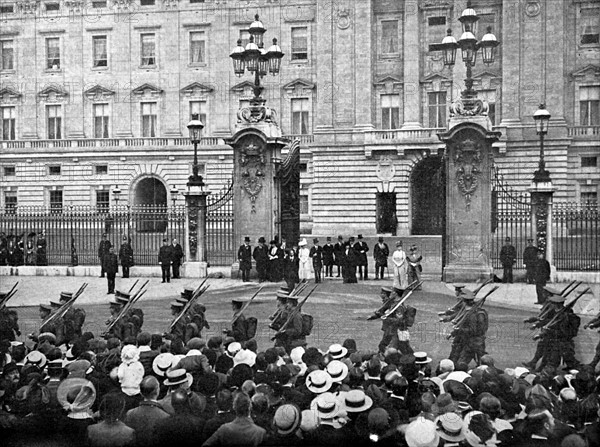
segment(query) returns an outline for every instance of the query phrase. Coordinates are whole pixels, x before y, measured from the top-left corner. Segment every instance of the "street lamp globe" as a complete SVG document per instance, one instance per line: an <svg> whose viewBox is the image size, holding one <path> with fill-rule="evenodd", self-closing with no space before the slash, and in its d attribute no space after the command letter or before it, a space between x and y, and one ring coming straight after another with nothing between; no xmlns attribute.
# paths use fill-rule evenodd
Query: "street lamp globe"
<svg viewBox="0 0 600 447"><path fill-rule="evenodd" d="M258 60L261 54L259 47L254 42L254 37L250 36L249 42L246 46L244 56L246 68L249 72L254 73L258 68Z"/></svg>
<svg viewBox="0 0 600 447"><path fill-rule="evenodd" d="M469 31L465 31L461 36L458 42L462 52L462 56L463 62L475 65L477 52L477 40L474 35L474 34Z"/></svg>
<svg viewBox="0 0 600 447"><path fill-rule="evenodd" d="M479 45L482 49L482 54L483 62L488 65L493 63L495 58L495 49L499 44L499 43L496 37L492 32L491 26L487 28L487 33L483 36L481 41Z"/></svg>
<svg viewBox="0 0 600 447"><path fill-rule="evenodd" d="M179 192L179 191L175 185L174 184L170 191L171 199L173 203L173 207L174 206L178 196Z"/></svg>
<svg viewBox="0 0 600 447"><path fill-rule="evenodd" d="M236 76L240 77L244 75L245 69L245 59L244 54L245 50L242 45L242 40L238 38L237 45L230 55L233 61L234 72Z"/></svg>
<svg viewBox="0 0 600 447"><path fill-rule="evenodd" d="M477 35L477 23L480 18L475 11L475 10L471 8L469 1L467 7L462 13L460 18L458 19L462 25L463 33L470 32Z"/></svg>
<svg viewBox="0 0 600 447"><path fill-rule="evenodd" d="M189 132L190 139L193 144L199 144L201 137L201 132L204 126L204 125L199 119L197 114L193 114L192 119L187 125Z"/></svg>
<svg viewBox="0 0 600 447"><path fill-rule="evenodd" d="M283 58L284 54L281 49L277 43L277 39L273 37L273 45L268 49L267 54L268 59L269 63L269 72L274 76L278 74L280 70L281 60Z"/></svg>
<svg viewBox="0 0 600 447"><path fill-rule="evenodd" d="M262 42L259 46L260 53L261 53L258 60L258 72L260 77L264 77L268 73L269 65L268 52L264 48Z"/></svg>
<svg viewBox="0 0 600 447"><path fill-rule="evenodd" d="M256 45L260 47L263 43L263 36L266 31L266 29L263 24L259 19L259 15L257 13L255 16L255 20L250 26L248 30L249 34L254 37L254 41Z"/></svg>
<svg viewBox="0 0 600 447"><path fill-rule="evenodd" d="M458 48L458 44L456 40L452 35L452 30L448 28L447 32L447 36L443 39L441 48L443 52L444 56L444 64L447 66L451 66L455 64L457 48Z"/></svg>
<svg viewBox="0 0 600 447"><path fill-rule="evenodd" d="M115 185L115 187L112 192L113 194L114 199L117 205L119 200L119 199L122 192L118 185Z"/></svg>
<svg viewBox="0 0 600 447"><path fill-rule="evenodd" d="M548 131L548 126L551 115L545 108L545 104L540 104L539 108L536 111L533 116L534 120L535 120L537 133L539 135L546 135Z"/></svg>

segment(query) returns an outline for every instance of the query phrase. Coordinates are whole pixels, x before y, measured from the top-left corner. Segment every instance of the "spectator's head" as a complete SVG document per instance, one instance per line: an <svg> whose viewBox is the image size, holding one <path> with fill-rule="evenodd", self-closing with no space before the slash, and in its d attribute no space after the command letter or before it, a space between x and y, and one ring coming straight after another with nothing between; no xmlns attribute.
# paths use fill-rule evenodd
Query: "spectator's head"
<svg viewBox="0 0 600 447"><path fill-rule="evenodd" d="M216 404L219 411L231 411L232 409L233 397L231 392L227 389L223 389L218 392L216 396Z"/></svg>
<svg viewBox="0 0 600 447"><path fill-rule="evenodd" d="M256 385L253 380L245 380L240 389L250 397L253 397L256 391Z"/></svg>
<svg viewBox="0 0 600 447"><path fill-rule="evenodd" d="M150 346L152 350L159 350L163 343L163 339L161 334L152 334L151 337L151 341Z"/></svg>
<svg viewBox="0 0 600 447"><path fill-rule="evenodd" d="M237 417L247 417L250 415L250 411L252 406L249 396L242 392L238 392L235 396L233 402L233 406L234 412Z"/></svg>
<svg viewBox="0 0 600 447"><path fill-rule="evenodd" d="M160 389L160 385L157 379L153 376L145 376L140 384L140 392L144 399L149 401L156 400L159 394Z"/></svg>
<svg viewBox="0 0 600 447"><path fill-rule="evenodd" d="M588 444L584 438L577 434L573 434L566 436L562 441L559 447L586 447L589 445Z"/></svg>
<svg viewBox="0 0 600 447"><path fill-rule="evenodd" d="M18 344L12 348L11 354L12 358L15 363L19 363L23 361L25 359L26 355L26 348L24 344Z"/></svg>
<svg viewBox="0 0 600 447"><path fill-rule="evenodd" d="M189 401L188 395L186 391L182 389L178 389L173 392L171 396L171 404L176 414L182 414L189 413L189 406L188 399Z"/></svg>
<svg viewBox="0 0 600 447"><path fill-rule="evenodd" d="M443 359L442 361L441 359L439 366L440 374L453 372L455 368L454 362L452 360L448 359Z"/></svg>
<svg viewBox="0 0 600 447"><path fill-rule="evenodd" d="M138 347L143 346L149 346L151 343L152 339L152 335L148 332L140 332L137 336L137 345Z"/></svg>
<svg viewBox="0 0 600 447"><path fill-rule="evenodd" d="M549 410L540 408L536 408L529 413L526 418L527 428L533 433L538 435L548 433L554 429L555 425L555 421L552 415Z"/></svg>
<svg viewBox="0 0 600 447"><path fill-rule="evenodd" d="M125 407L125 403L124 399L121 394L117 393L107 393L99 406L100 417L104 420L108 422L115 422L123 416L123 412Z"/></svg>
<svg viewBox="0 0 600 447"><path fill-rule="evenodd" d="M500 417L502 409L501 403L499 399L494 396L490 395L482 398L480 402L479 409L480 411L489 416L491 420L495 420L496 418Z"/></svg>
<svg viewBox="0 0 600 447"><path fill-rule="evenodd" d="M257 415L261 415L266 413L269 408L269 403L268 398L265 394L261 393L256 393L251 399L252 412Z"/></svg>

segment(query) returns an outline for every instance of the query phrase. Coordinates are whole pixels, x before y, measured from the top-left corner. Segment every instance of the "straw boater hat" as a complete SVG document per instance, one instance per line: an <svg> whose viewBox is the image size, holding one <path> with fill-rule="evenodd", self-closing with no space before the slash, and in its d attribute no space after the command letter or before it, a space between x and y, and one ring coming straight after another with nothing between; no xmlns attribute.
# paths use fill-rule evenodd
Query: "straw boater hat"
<svg viewBox="0 0 600 447"><path fill-rule="evenodd" d="M495 429L489 417L480 411L470 411L465 417L463 421L463 429L465 438L469 445L473 447L488 447L495 446L499 443ZM484 439L482 438L490 433L493 433L492 437L488 439Z"/></svg>
<svg viewBox="0 0 600 447"><path fill-rule="evenodd" d="M192 386L193 380L193 376L184 369L177 369L171 370L166 372L166 379L163 383L167 386L174 386L183 384L187 384L186 389Z"/></svg>
<svg viewBox="0 0 600 447"><path fill-rule="evenodd" d="M320 394L328 391L331 387L333 382L331 377L326 371L320 370L313 370L306 378L306 386L308 390L316 394Z"/></svg>
<svg viewBox="0 0 600 447"><path fill-rule="evenodd" d="M348 373L348 366L344 363L338 360L333 360L327 364L326 371L330 376L333 382L340 383L347 377Z"/></svg>
<svg viewBox="0 0 600 447"><path fill-rule="evenodd" d="M459 442L465 439L462 417L454 412L450 412L439 416L435 419L436 429L439 437L447 441L454 442Z"/></svg>
<svg viewBox="0 0 600 447"><path fill-rule="evenodd" d="M162 353L154 358L152 365L153 372L159 377L165 377L167 370L173 366L174 358L173 354L169 353Z"/></svg>
<svg viewBox="0 0 600 447"><path fill-rule="evenodd" d="M426 352L416 352L413 354L415 357L415 364L428 364L428 363L432 362L432 358L428 357Z"/></svg>
<svg viewBox="0 0 600 447"><path fill-rule="evenodd" d="M343 395L343 405L345 410L349 413L356 413L365 411L369 409L373 405L373 401L370 397L366 395L364 391L357 389L346 392Z"/></svg>
<svg viewBox="0 0 600 447"><path fill-rule="evenodd" d="M327 352L332 359L337 360L338 360L346 356L348 352L347 348L346 348L339 344L331 344Z"/></svg>
<svg viewBox="0 0 600 447"><path fill-rule="evenodd" d="M277 433L284 436L295 432L299 428L301 420L301 413L298 407L292 404L284 404L277 408L273 418L273 422Z"/></svg>
<svg viewBox="0 0 600 447"><path fill-rule="evenodd" d="M24 364L26 365L30 364L36 366L42 371L46 365L47 361L47 356L36 350L29 352L25 358Z"/></svg>
<svg viewBox="0 0 600 447"><path fill-rule="evenodd" d="M342 411L342 408L339 401L334 394L329 392L324 393L320 394L314 399L312 401L310 405L310 409L316 412L317 416L321 419L329 420L339 416Z"/></svg>
<svg viewBox="0 0 600 447"><path fill-rule="evenodd" d="M89 410L92 406L96 398L96 391L94 385L89 380L82 378L67 378L59 384L56 394L57 399L63 409L72 412L81 412Z"/></svg>
<svg viewBox="0 0 600 447"><path fill-rule="evenodd" d="M436 429L435 423L422 417L419 417L408 425L405 432L405 440L409 447L437 447L439 443L439 435Z"/></svg>

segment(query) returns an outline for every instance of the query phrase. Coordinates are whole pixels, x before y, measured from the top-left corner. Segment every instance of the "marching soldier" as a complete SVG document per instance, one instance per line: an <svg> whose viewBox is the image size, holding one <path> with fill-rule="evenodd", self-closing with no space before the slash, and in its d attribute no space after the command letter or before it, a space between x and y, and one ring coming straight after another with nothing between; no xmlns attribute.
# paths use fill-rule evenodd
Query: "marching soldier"
<svg viewBox="0 0 600 447"><path fill-rule="evenodd" d="M382 321L382 327L383 335L381 340L378 346L380 353L384 353L387 347L392 344L392 347L397 347L397 343L391 344L392 342L397 340L397 329L393 326L394 320L392 319L386 319ZM389 300L393 289L386 287L381 288L380 296L383 303ZM393 303L390 303L389 307L393 306Z"/></svg>
<svg viewBox="0 0 600 447"><path fill-rule="evenodd" d="M276 293L277 301L277 307L275 313L268 318L273 322L269 326L272 330L278 331L283 325L287 319L288 315L286 306L288 295L289 297L289 291L281 289ZM276 344L277 347L277 341Z"/></svg>
<svg viewBox="0 0 600 447"><path fill-rule="evenodd" d="M188 310L182 318L185 324L183 341L185 345L190 339L201 336L203 328L210 329L210 326L207 321L205 316L206 308L202 303L195 302ZM194 290L191 288L185 288L181 293L181 297L176 299L176 301L184 305L182 308L192 299Z"/></svg>
<svg viewBox="0 0 600 447"><path fill-rule="evenodd" d="M131 326L128 324L126 315L125 315L117 321L112 327L112 328L105 333L105 338L116 338L122 341L131 336L132 336ZM109 301L110 316L106 323L110 325L116 320L124 305L129 301L120 294L115 294L114 300Z"/></svg>
<svg viewBox="0 0 600 447"><path fill-rule="evenodd" d="M328 277L333 277L333 266L335 262L334 259L334 247L331 241L331 237L328 236L326 239L326 243L323 247L323 263L325 267L325 277L330 276Z"/></svg>
<svg viewBox="0 0 600 447"><path fill-rule="evenodd" d="M387 267L388 259L389 254L390 254L388 245L384 241L384 237L379 237L378 242L374 247L373 254L375 261L376 274L375 279L383 279L384 275L384 271Z"/></svg>
<svg viewBox="0 0 600 447"><path fill-rule="evenodd" d="M364 242L362 234L358 234L358 241L354 244L353 248L356 253L357 257L357 263L359 275L361 280L368 280L368 260L367 253L369 249L368 245ZM364 268L364 273L362 272Z"/></svg>
<svg viewBox="0 0 600 447"><path fill-rule="evenodd" d="M289 354L293 348L306 345L306 339L302 331L303 325L301 312L295 312L298 302L297 297L288 296L286 300L286 311L288 315L285 323L284 321L284 326L289 319L289 322L283 331L276 334L276 339L275 346L283 346L287 353Z"/></svg>
<svg viewBox="0 0 600 447"><path fill-rule="evenodd" d="M247 332L246 319L245 315L241 312L244 304L243 300L235 299L231 301L232 305L232 309L234 313L233 318L233 323L231 329L223 329L224 333L228 336L232 336L236 342L242 343L250 339L249 338Z"/></svg>
<svg viewBox="0 0 600 447"><path fill-rule="evenodd" d="M70 307L63 317L64 333L65 343L70 344L74 342L74 341L82 336L82 328L85 321L86 315L85 311L83 309ZM64 305L66 303L73 297L73 294L68 292L61 292L60 297L60 303Z"/></svg>
<svg viewBox="0 0 600 447"><path fill-rule="evenodd" d="M124 317L126 323L128 327L128 331L130 336L136 337L141 331L143 324L144 314L142 309L138 308L130 308ZM116 296L120 299L126 304L131 298L131 294L123 292L116 290Z"/></svg>
<svg viewBox="0 0 600 447"><path fill-rule="evenodd" d="M455 364L462 363L468 364L474 359L479 364L482 356L486 354L485 346L486 336L488 328L488 316L487 311L480 306L474 309L475 301L475 295L469 291L462 291L461 297L464 303L464 317L451 334L454 338L451 353L449 357Z"/></svg>
<svg viewBox="0 0 600 447"><path fill-rule="evenodd" d="M18 312L14 309L9 309L5 307L0 309L0 341L15 341L17 336L21 335L18 324Z"/></svg>
<svg viewBox="0 0 600 447"><path fill-rule="evenodd" d="M339 279L341 270L343 266L343 255L345 250L345 246L343 238L340 234L338 240L334 246L333 250L334 254L335 263L337 266L337 276Z"/></svg>
<svg viewBox="0 0 600 447"><path fill-rule="evenodd" d="M252 268L252 249L250 246L250 239L247 235L244 239L244 243L239 247L237 255L239 264L239 270L241 271L243 283L249 281L251 266Z"/></svg>
<svg viewBox="0 0 600 447"><path fill-rule="evenodd" d="M309 256L312 260L313 267L315 278L315 283L319 283L322 282L321 277L321 273L323 266L323 249L319 244L318 246L319 241L316 237L313 241L313 247L310 248Z"/></svg>
<svg viewBox="0 0 600 447"><path fill-rule="evenodd" d="M170 334L167 335L167 338L171 339L172 343L181 343L181 346L185 344L185 339L186 325L185 316L182 316L170 330ZM175 300L170 302L171 315L172 315L173 319L177 318L183 310L185 304L179 300Z"/></svg>
<svg viewBox="0 0 600 447"><path fill-rule="evenodd" d="M414 351L410 345L410 338L409 329L414 323L417 310L413 307L402 303L394 312L382 319L382 330L384 334L379 346L379 352L384 353L386 348L390 346L397 349L404 355L413 353ZM385 287L381 291L381 297L384 302L390 298L393 290ZM401 295L388 307L393 308L401 297Z"/></svg>
<svg viewBox="0 0 600 447"><path fill-rule="evenodd" d="M60 346L64 342L64 337L63 322L55 318L53 321L49 321L46 323L41 325L39 329L39 334L44 333L51 333L55 335L56 339L56 346ZM61 307L60 303L52 302L50 306L43 304L39 304L39 314L42 321L47 319L50 315ZM35 340L38 337L29 337Z"/></svg>
<svg viewBox="0 0 600 447"><path fill-rule="evenodd" d="M266 244L265 238L261 236L258 240L258 245L254 249L253 254L253 258L255 261L256 268L258 275L259 283L265 282L267 279L268 255L269 250Z"/></svg>

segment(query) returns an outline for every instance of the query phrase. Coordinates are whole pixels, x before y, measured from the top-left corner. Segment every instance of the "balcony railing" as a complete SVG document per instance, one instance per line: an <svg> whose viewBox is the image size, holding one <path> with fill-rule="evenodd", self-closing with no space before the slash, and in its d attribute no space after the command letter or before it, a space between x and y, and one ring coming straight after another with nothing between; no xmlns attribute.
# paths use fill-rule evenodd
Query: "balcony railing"
<svg viewBox="0 0 600 447"><path fill-rule="evenodd" d="M567 130L569 137L589 137L600 138L600 126L570 126Z"/></svg>
<svg viewBox="0 0 600 447"><path fill-rule="evenodd" d="M300 139L300 144L307 144L314 143L314 135L310 134L292 134L288 135L284 135L284 138L286 138L292 141L296 139Z"/></svg>
<svg viewBox="0 0 600 447"><path fill-rule="evenodd" d="M49 140L26 140L2 141L0 144L2 149L25 149L30 148L34 149L49 148L69 148L116 147L120 147L161 146L165 147L172 146L188 146L191 144L189 138L118 138L96 139L71 139ZM222 139L215 137L205 137L201 139L200 145L209 146L224 145Z"/></svg>
<svg viewBox="0 0 600 447"><path fill-rule="evenodd" d="M403 142L438 141L437 133L446 129L440 128L424 128L422 129L402 129L380 130L367 131L365 134L365 142L369 143L380 142Z"/></svg>

